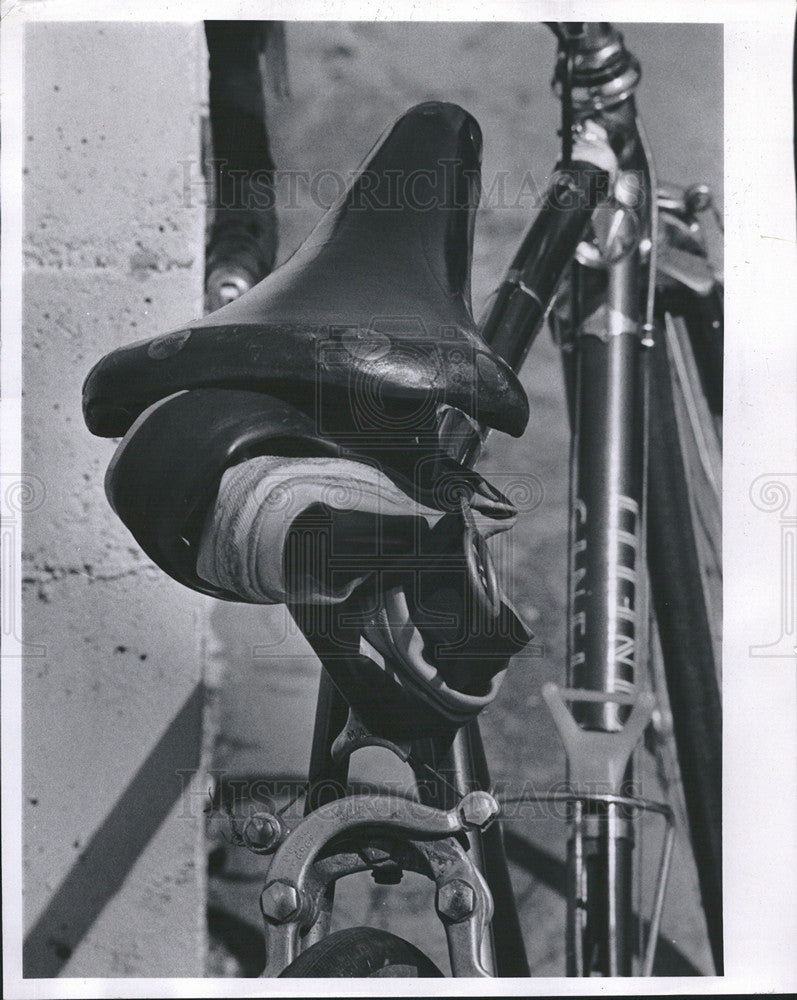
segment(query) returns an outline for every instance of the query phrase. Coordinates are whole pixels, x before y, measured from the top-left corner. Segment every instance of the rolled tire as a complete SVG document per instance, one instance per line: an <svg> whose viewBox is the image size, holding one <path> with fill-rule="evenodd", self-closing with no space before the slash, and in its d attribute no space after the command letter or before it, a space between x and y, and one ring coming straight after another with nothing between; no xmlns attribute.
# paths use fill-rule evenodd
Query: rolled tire
<svg viewBox="0 0 797 1000"><path fill-rule="evenodd" d="M443 973L420 950L402 938L385 931L368 927L354 927L332 933L306 950L281 972L279 978L366 978L370 977L443 978Z"/></svg>

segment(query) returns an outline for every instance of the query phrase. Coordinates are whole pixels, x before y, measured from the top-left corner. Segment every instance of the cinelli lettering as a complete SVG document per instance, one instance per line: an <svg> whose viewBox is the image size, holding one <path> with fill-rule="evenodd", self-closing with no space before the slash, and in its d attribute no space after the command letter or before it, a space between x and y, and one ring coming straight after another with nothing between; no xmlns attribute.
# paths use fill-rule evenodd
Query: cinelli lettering
<svg viewBox="0 0 797 1000"><path fill-rule="evenodd" d="M636 621L637 556L639 548L638 526L639 520L639 505L632 497L619 496L619 521L625 526L617 532L617 547L615 567L618 584L616 591L616 611L618 619L627 623L630 634L619 634L615 636L614 658L616 663L628 668L632 673L636 665L636 639L635 635ZM631 517L623 517L624 512Z"/></svg>
<svg viewBox="0 0 797 1000"><path fill-rule="evenodd" d="M613 655L616 663L633 672L636 660L636 591L638 578L637 559L640 543L638 535L639 504L632 498L621 495L618 499L621 528L615 534L616 545L614 568L617 585L614 596L617 621L625 621L630 634L615 635ZM583 643L587 630L587 618L585 604L587 571L586 562L587 541L585 535L588 517L587 509L582 499L576 498L573 509L574 535L571 552L571 575L570 666L572 670L585 663L586 658Z"/></svg>

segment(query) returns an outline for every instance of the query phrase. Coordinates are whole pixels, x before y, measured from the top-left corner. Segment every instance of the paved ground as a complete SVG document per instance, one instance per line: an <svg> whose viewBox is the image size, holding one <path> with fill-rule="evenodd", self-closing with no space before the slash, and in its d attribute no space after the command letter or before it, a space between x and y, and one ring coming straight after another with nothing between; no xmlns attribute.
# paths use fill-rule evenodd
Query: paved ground
<svg viewBox="0 0 797 1000"><path fill-rule="evenodd" d="M509 257L532 214L534 191L543 188L556 155L557 107L548 89L555 47L547 31L538 25L412 24L363 23L289 24L288 39L292 100L269 105L274 157L280 167L307 170L356 168L386 125L412 104L434 97L456 101L475 114L484 132L483 178L489 191L499 171L506 171L505 205L488 204L478 214L474 256L474 305L477 316L507 266ZM509 551L514 598L535 626L540 646L536 656L517 658L497 700L482 717L492 774L497 782L547 787L564 777L564 760L539 692L545 679L563 680L567 435L559 361L547 333L542 334L522 374L533 412L528 431L519 442L497 435L489 443L482 467L499 484L515 474L534 474L544 490L541 504L521 519ZM221 606L214 612L215 656L225 679L219 694L219 738L215 766L235 775L301 775L307 762L318 666L301 638L287 634L283 610ZM708 180L721 197L721 28L626 26L626 39L645 67L640 99L661 177L675 181ZM260 860L224 846L213 823L211 922L214 938L209 975L255 974L259 944L258 889L265 868ZM342 888L340 926L355 923L386 925L424 948L444 969L447 965L443 935L435 919L423 916L431 905L430 887L408 876L398 889ZM518 863L512 866L534 975L561 975L563 903L541 874ZM700 970L707 971L707 953L691 870L680 843L663 935ZM282 259L304 238L320 211L304 192L293 207L280 206ZM564 831L559 821L522 816L510 828L550 854L562 856ZM648 892L656 841L652 833L646 840ZM375 762L382 777L395 774L382 757ZM649 759L639 765L650 779L656 787ZM372 766L357 764L359 774Z"/></svg>

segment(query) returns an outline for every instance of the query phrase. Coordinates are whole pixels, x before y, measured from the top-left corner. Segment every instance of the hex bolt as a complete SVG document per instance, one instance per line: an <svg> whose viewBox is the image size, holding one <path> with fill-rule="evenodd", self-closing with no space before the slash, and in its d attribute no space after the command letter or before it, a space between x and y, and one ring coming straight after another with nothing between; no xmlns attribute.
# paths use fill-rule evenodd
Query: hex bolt
<svg viewBox="0 0 797 1000"><path fill-rule="evenodd" d="M494 797L486 791L477 790L464 796L458 807L460 819L466 829L476 828L482 830L486 829L499 812L500 808Z"/></svg>
<svg viewBox="0 0 797 1000"><path fill-rule="evenodd" d="M378 863L390 860L398 845L392 840L385 838L375 838L361 848L361 856L370 863Z"/></svg>
<svg viewBox="0 0 797 1000"><path fill-rule="evenodd" d="M638 207L643 190L641 182L636 173L629 171L623 171L618 174L614 187L614 196L617 202L625 208L632 209Z"/></svg>
<svg viewBox="0 0 797 1000"><path fill-rule="evenodd" d="M692 184L684 193L684 197L685 207L690 214L694 215L708 210L713 204L713 194L709 186L705 184Z"/></svg>
<svg viewBox="0 0 797 1000"><path fill-rule="evenodd" d="M267 852L277 847L283 838L285 833L284 825L278 816L268 812L257 812L248 817L243 825L242 837L247 847L256 852Z"/></svg>
<svg viewBox="0 0 797 1000"><path fill-rule="evenodd" d="M265 918L276 924L282 924L287 922L297 915L301 907L301 897L296 887L289 883L278 880L267 884L260 897L260 907Z"/></svg>
<svg viewBox="0 0 797 1000"><path fill-rule="evenodd" d="M473 887L467 882L458 878L454 878L438 887L436 903L438 913L449 921L455 923L464 920L473 913L475 906L475 893Z"/></svg>

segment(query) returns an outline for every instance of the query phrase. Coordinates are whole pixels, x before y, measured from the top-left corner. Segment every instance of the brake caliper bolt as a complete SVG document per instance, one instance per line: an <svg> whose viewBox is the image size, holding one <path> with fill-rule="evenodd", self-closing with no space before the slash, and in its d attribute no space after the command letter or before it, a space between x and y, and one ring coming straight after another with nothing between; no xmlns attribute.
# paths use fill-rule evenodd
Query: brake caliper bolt
<svg viewBox="0 0 797 1000"><path fill-rule="evenodd" d="M436 904L438 912L441 916L452 922L458 922L464 920L473 913L475 906L475 893L470 883L458 878L454 878L438 887Z"/></svg>
<svg viewBox="0 0 797 1000"><path fill-rule="evenodd" d="M301 907L301 900L298 890L292 884L281 881L274 881L266 885L261 895L260 900L261 911L266 919L276 924L282 924L287 922L297 915Z"/></svg>

